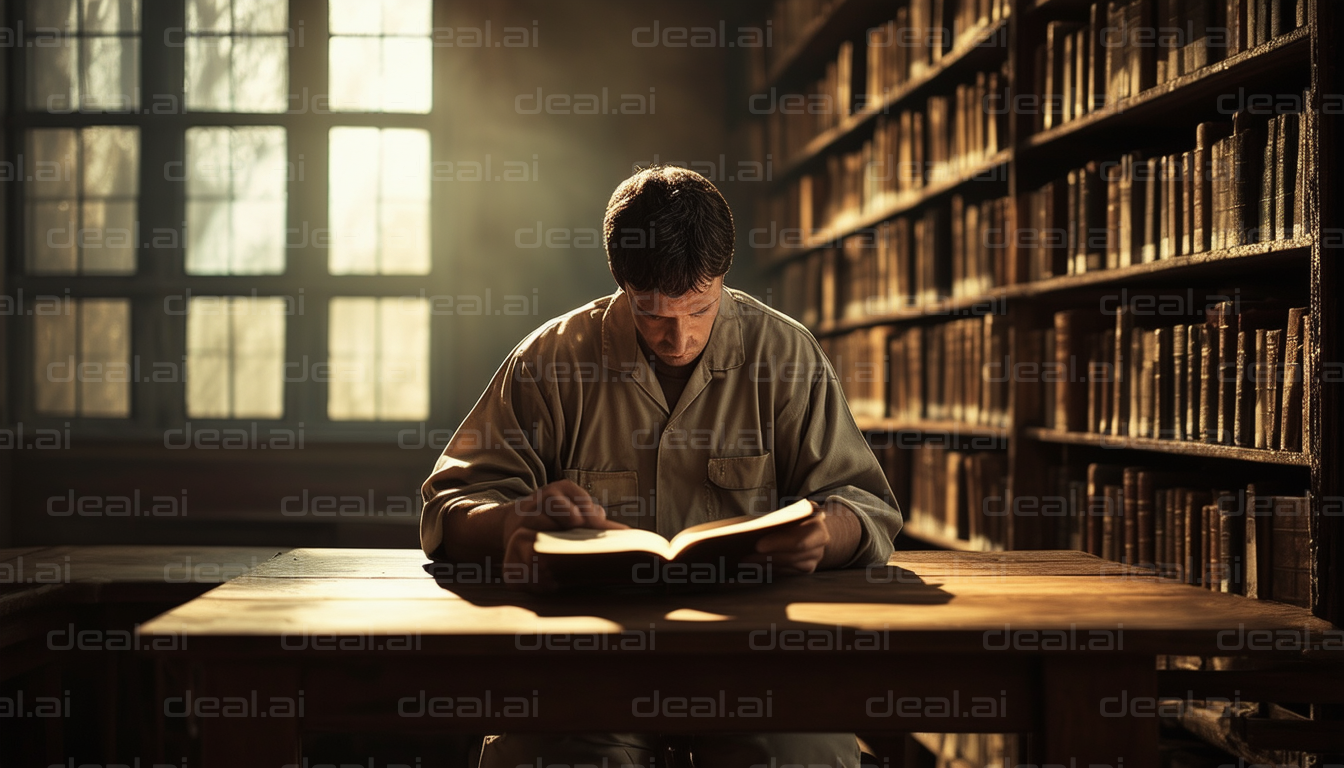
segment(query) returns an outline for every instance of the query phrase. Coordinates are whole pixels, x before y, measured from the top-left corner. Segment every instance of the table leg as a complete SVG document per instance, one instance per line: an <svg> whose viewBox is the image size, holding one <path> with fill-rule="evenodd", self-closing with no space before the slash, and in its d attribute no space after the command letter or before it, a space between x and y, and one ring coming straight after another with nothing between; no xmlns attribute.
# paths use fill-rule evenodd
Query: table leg
<svg viewBox="0 0 1344 768"><path fill-rule="evenodd" d="M1048 656L1042 659L1042 742L1039 763L1069 768L1136 767L1156 764L1159 722L1155 660L1151 655L1099 654Z"/></svg>
<svg viewBox="0 0 1344 768"><path fill-rule="evenodd" d="M301 765L300 722L306 706L297 671L291 667L210 661L198 671L199 691L188 691L186 697L165 701L165 715L176 716L182 713L193 718L199 729L203 768L280 768Z"/></svg>

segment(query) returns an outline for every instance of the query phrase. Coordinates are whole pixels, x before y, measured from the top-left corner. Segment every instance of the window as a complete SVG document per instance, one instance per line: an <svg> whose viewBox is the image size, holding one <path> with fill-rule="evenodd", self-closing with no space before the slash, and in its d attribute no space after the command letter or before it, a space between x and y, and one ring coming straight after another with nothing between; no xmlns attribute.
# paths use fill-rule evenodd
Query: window
<svg viewBox="0 0 1344 768"><path fill-rule="evenodd" d="M27 108L32 111L68 112L79 111L128 111L138 109L140 104L140 0L27 0Z"/></svg>
<svg viewBox="0 0 1344 768"><path fill-rule="evenodd" d="M203 296L189 299L187 322L187 413L190 418L254 418L277 419L283 416L286 300L274 297Z"/></svg>
<svg viewBox="0 0 1344 768"><path fill-rule="evenodd" d="M279 113L288 110L288 0L186 0L186 35L185 100L188 111Z"/></svg>
<svg viewBox="0 0 1344 768"><path fill-rule="evenodd" d="M329 47L331 106L336 111L392 112L426 114L432 109L432 0L331 0L329 7Z"/></svg>
<svg viewBox="0 0 1344 768"><path fill-rule="evenodd" d="M423 420L429 417L429 303L427 299L408 297L341 297L330 301L329 334L330 383L327 415L333 420Z"/></svg>
<svg viewBox="0 0 1344 768"><path fill-rule="evenodd" d="M285 130L278 127L211 128L189 128L186 133L187 193L186 272L195 275L254 275L283 273L285 269L285 226L288 170Z"/></svg>
<svg viewBox="0 0 1344 768"><path fill-rule="evenodd" d="M93 127L81 129L34 129L27 132L28 179L25 184L26 254L29 274L134 274L136 267L137 200L139 184L139 129L132 127Z"/></svg>
<svg viewBox="0 0 1344 768"><path fill-rule="evenodd" d="M362 274L427 274L430 269L429 205L430 201L430 137L424 130L337 127L330 131L330 218L332 233L329 272L335 275Z"/></svg>
<svg viewBox="0 0 1344 768"><path fill-rule="evenodd" d="M61 299L45 305L33 318L35 409L43 415L124 418L130 415L130 305L127 299Z"/></svg>

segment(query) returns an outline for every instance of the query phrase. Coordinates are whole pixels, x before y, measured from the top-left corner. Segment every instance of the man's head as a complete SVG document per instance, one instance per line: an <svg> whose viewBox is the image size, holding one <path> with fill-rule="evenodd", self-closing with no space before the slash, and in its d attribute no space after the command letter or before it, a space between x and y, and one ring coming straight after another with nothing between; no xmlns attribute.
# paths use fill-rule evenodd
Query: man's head
<svg viewBox="0 0 1344 768"><path fill-rule="evenodd" d="M669 166L655 166L637 172L620 185L610 198L603 227L609 266L616 281L630 296L636 327L642 337L665 364L675 366L690 363L705 348L717 311L723 278L732 264L735 236L732 213L722 195L706 178L690 170Z"/></svg>

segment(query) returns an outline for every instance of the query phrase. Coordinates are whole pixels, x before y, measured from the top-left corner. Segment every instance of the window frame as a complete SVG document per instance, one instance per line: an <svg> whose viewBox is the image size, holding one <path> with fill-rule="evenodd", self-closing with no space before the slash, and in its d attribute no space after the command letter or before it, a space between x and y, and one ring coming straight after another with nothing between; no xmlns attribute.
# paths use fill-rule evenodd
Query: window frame
<svg viewBox="0 0 1344 768"><path fill-rule="evenodd" d="M7 58L9 112L3 139L7 161L16 162L30 128L80 128L105 125L137 126L141 137L138 219L141 232L134 275L29 275L26 266L23 183L8 185L0 204L4 206L4 291L13 300L20 294L28 307L37 296L131 299L131 367L139 366L139 380L131 382L131 417L124 419L45 416L36 412L32 377L34 330L25 317L1 318L10 350L4 370L6 417L40 428L70 429L73 436L99 440L164 441L169 430L179 442L189 420L192 430L254 430L264 443L266 430L301 430L306 442L415 443L429 430L453 427L452 316L430 314L429 417L426 421L331 421L327 416L328 385L314 378L313 369L329 359L327 306L334 297L434 296L456 294L451 277L450 235L453 217L449 196L431 178L429 275L330 275L323 238L328 231L328 136L332 127L414 128L429 131L432 164L448 143L447 119L435 114L336 112L319 108L328 83L328 0L289 0L290 39L301 42L288 48L289 112L281 113L190 112L185 109L185 3L144 3L140 23L141 109L137 112L26 112L26 57L22 48L11 48ZM188 275L185 270L185 180L166 176L185 170L185 132L188 127L269 126L284 128L291 176L286 197L286 271L275 275ZM297 310L286 320L284 414L280 419L188 419L185 411L186 297L191 296L284 296ZM0 9L11 29L24 22L25 3L9 0ZM445 80L436 48L432 75L436 105ZM434 25L440 24L446 8L434 1ZM154 381L156 373L172 380Z"/></svg>

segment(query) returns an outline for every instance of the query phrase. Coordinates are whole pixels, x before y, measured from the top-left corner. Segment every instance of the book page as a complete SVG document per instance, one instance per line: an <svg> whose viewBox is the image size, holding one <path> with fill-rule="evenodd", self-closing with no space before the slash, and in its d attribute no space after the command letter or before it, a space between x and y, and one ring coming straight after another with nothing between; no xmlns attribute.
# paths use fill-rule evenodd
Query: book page
<svg viewBox="0 0 1344 768"><path fill-rule="evenodd" d="M618 553L625 552L646 552L671 559L671 546L667 540L655 532L639 529L621 529L609 530L586 528L576 528L558 531L538 531L533 550L540 554L573 555Z"/></svg>
<svg viewBox="0 0 1344 768"><path fill-rule="evenodd" d="M687 528L675 535L670 542L668 559L674 559L683 551L696 543L710 539L723 538L743 533L762 530L787 524L805 519L813 514L812 504L806 499L802 499L787 506L764 515L756 516L743 516L708 522Z"/></svg>

